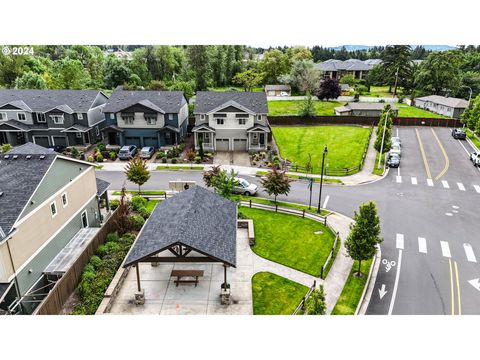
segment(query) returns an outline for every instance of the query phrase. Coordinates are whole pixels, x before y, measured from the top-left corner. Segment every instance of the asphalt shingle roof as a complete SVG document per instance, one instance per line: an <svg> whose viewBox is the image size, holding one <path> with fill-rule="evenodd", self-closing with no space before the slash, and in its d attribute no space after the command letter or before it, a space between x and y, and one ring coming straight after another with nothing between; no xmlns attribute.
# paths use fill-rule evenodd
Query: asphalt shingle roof
<svg viewBox="0 0 480 360"><path fill-rule="evenodd" d="M57 156L55 152L31 143L27 143L4 154L0 155L0 194L0 227L0 241L2 238L2 231L6 236L11 231L15 222L50 166ZM7 154L9 159L4 159ZM31 159L26 159L29 154ZM41 155L45 158L40 159Z"/></svg>
<svg viewBox="0 0 480 360"><path fill-rule="evenodd" d="M108 188L110 185L110 183L97 177L96 179L97 191L97 195L101 196Z"/></svg>
<svg viewBox="0 0 480 360"><path fill-rule="evenodd" d="M447 97L436 95L429 95L431 96L427 96L414 99L416 100L427 101L437 104L455 108L467 108L468 106L468 101L463 99L451 97Z"/></svg>
<svg viewBox="0 0 480 360"><path fill-rule="evenodd" d="M291 90L291 86L289 85L265 85L265 90L268 91L289 91Z"/></svg>
<svg viewBox="0 0 480 360"><path fill-rule="evenodd" d="M160 109L167 113L178 113L183 105L187 102L181 91L137 91L115 90L112 94L102 111L105 113L115 113L137 104L142 104L156 111Z"/></svg>
<svg viewBox="0 0 480 360"><path fill-rule="evenodd" d="M266 94L263 92L244 92L240 91L222 92L218 92L198 91L196 96L194 113L207 113L214 109L223 105L230 101L233 101L255 113L262 114L268 113L268 107Z"/></svg>
<svg viewBox="0 0 480 360"><path fill-rule="evenodd" d="M11 103L15 106L14 102L18 102L17 105L21 101L33 111L36 112L45 112L54 108L59 107L67 109L62 105L66 105L75 112L86 112L90 109L92 104L99 93L99 90L33 90L11 89L2 89L0 92L0 107L7 104Z"/></svg>
<svg viewBox="0 0 480 360"><path fill-rule="evenodd" d="M333 59L329 60L315 64L315 68L322 71L367 71L371 69L376 63L377 59L372 59L363 61L356 59L351 59L344 61Z"/></svg>
<svg viewBox="0 0 480 360"><path fill-rule="evenodd" d="M235 203L219 196L199 186L195 186L158 204L141 231L127 256L124 267L128 266L141 259L165 249L178 242L183 244L232 266L236 266L236 242L237 220L237 208Z"/></svg>

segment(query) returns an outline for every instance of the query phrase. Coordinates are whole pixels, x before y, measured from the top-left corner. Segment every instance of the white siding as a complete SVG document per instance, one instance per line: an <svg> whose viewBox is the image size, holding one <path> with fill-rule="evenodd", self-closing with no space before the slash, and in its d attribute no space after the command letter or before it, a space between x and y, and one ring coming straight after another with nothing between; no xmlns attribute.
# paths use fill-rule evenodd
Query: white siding
<svg viewBox="0 0 480 360"><path fill-rule="evenodd" d="M136 128L155 129L159 129L163 127L164 127L164 115L160 114L157 115L157 120L156 125L148 125L144 117L144 113L142 112L138 112L134 114L135 118L133 124L125 124L124 120L122 119L121 112L117 112L119 113L116 113L117 119L117 123L120 128Z"/></svg>
<svg viewBox="0 0 480 360"><path fill-rule="evenodd" d="M106 104L103 104L96 107L89 109L87 113L89 126L92 126L97 123L104 120L105 119L105 115L102 111L102 110L105 105Z"/></svg>
<svg viewBox="0 0 480 360"><path fill-rule="evenodd" d="M188 119L188 103L186 103L180 110L178 114L178 126L180 127L183 122Z"/></svg>

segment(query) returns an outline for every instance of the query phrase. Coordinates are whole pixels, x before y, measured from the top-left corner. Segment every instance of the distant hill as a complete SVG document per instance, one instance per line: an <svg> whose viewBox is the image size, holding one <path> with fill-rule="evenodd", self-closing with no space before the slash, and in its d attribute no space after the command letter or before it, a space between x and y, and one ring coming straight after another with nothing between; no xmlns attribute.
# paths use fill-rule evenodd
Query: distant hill
<svg viewBox="0 0 480 360"><path fill-rule="evenodd" d="M343 46L348 51L368 50L374 46L360 45L340 45L342 46L330 47L328 48L333 50L338 51L342 49ZM450 50L455 48L454 46L444 45L411 45L413 49L414 48L418 46L423 46L426 50L435 51L443 51Z"/></svg>

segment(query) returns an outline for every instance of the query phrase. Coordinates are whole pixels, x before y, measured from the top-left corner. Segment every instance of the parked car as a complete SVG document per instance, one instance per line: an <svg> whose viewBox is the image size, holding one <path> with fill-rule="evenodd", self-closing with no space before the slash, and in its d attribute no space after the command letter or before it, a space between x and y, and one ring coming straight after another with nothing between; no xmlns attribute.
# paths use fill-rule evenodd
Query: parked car
<svg viewBox="0 0 480 360"><path fill-rule="evenodd" d="M391 140L391 144L392 146L397 145L400 147L401 147L401 142L400 137L392 137Z"/></svg>
<svg viewBox="0 0 480 360"><path fill-rule="evenodd" d="M236 178L234 179L238 181L238 186L235 186L233 190L234 193L249 196L254 195L256 194L258 190L258 186L254 184L249 183L248 181L242 178Z"/></svg>
<svg viewBox="0 0 480 360"><path fill-rule="evenodd" d="M401 156L401 150L400 146L396 145L392 145L390 150L389 153L391 155L395 154L399 156L400 158Z"/></svg>
<svg viewBox="0 0 480 360"><path fill-rule="evenodd" d="M459 139L464 140L466 139L466 133L463 129L459 129L456 128L452 129L452 133L451 133L453 138L455 139Z"/></svg>
<svg viewBox="0 0 480 360"><path fill-rule="evenodd" d="M65 151L66 147L62 145L52 145L47 148L50 149L55 152L59 153L63 153L61 152Z"/></svg>
<svg viewBox="0 0 480 360"><path fill-rule="evenodd" d="M396 154L390 154L388 157L387 162L387 166L391 167L392 168L398 168L400 164L400 156Z"/></svg>
<svg viewBox="0 0 480 360"><path fill-rule="evenodd" d="M129 145L131 146L123 146L120 150L118 154L118 158L121 160L128 160L135 156L137 152L137 147L133 145Z"/></svg>
<svg viewBox="0 0 480 360"><path fill-rule="evenodd" d="M285 97L290 95L286 92L282 92L281 91L280 96Z"/></svg>
<svg viewBox="0 0 480 360"><path fill-rule="evenodd" d="M472 162L474 166L480 166L480 151L476 151L470 154L470 159Z"/></svg>
<svg viewBox="0 0 480 360"><path fill-rule="evenodd" d="M155 151L154 147L143 147L140 152L140 157L145 158L143 159L148 159L152 158L152 157L155 152Z"/></svg>

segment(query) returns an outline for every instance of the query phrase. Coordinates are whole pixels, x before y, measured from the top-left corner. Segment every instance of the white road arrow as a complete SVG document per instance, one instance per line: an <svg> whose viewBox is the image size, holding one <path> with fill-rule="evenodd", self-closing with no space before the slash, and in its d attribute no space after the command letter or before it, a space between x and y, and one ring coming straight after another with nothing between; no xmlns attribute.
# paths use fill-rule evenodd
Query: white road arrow
<svg viewBox="0 0 480 360"><path fill-rule="evenodd" d="M381 300L384 297L387 292L385 289L385 284L382 284L382 285L381 289L378 289L379 295Z"/></svg>
<svg viewBox="0 0 480 360"><path fill-rule="evenodd" d="M478 278L474 279L468 281L473 287L479 291L480 291L480 279Z"/></svg>

